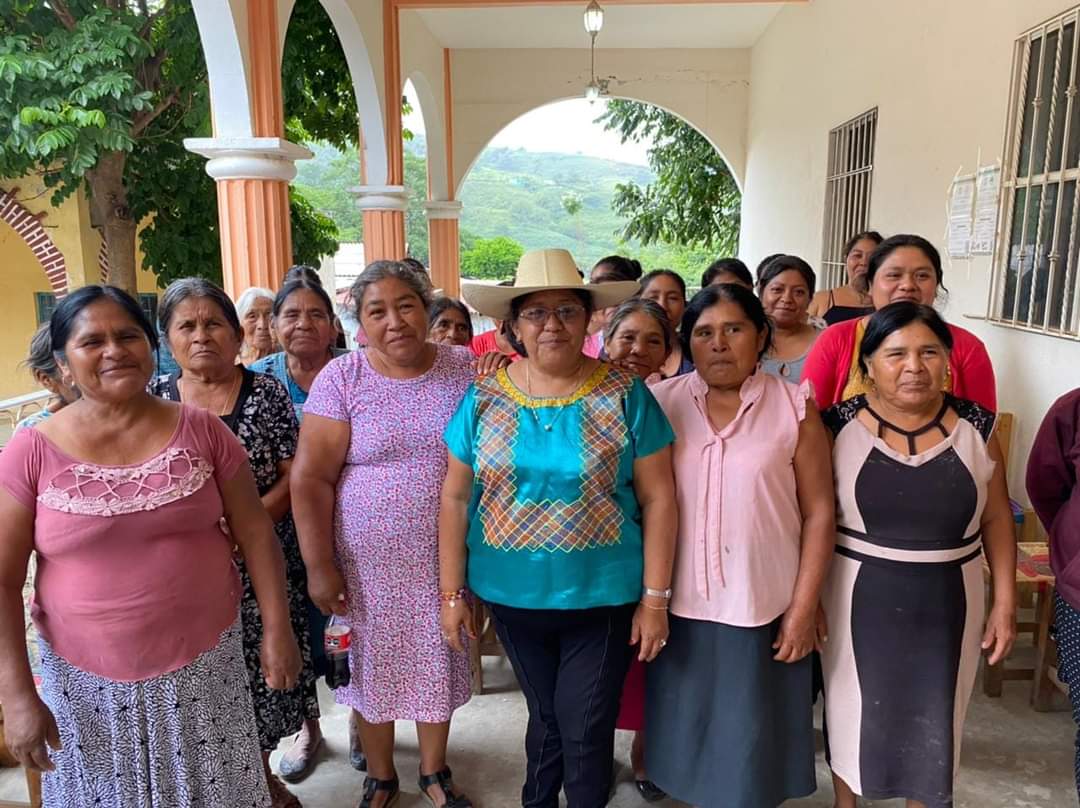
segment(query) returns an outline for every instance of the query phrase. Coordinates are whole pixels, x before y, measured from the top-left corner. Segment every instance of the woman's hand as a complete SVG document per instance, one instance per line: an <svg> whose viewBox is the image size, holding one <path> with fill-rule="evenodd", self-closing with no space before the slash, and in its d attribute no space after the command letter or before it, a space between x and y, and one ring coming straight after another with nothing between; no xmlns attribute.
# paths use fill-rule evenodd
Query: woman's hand
<svg viewBox="0 0 1080 808"><path fill-rule="evenodd" d="M301 656L295 637L290 627L286 627L282 630L267 630L265 628L260 650L261 669L268 688L272 690L290 690L296 687L301 669Z"/></svg>
<svg viewBox="0 0 1080 808"><path fill-rule="evenodd" d="M778 635L771 647L778 652L774 655L774 660L787 663L795 663L807 656L814 647L817 636L817 618L816 609L802 609L790 608L783 617Z"/></svg>
<svg viewBox="0 0 1080 808"><path fill-rule="evenodd" d="M995 600L987 620L984 635L981 646L984 651L990 650L988 664L994 665L1006 658L1012 649L1017 633L1014 603L1005 603Z"/></svg>
<svg viewBox="0 0 1080 808"><path fill-rule="evenodd" d="M815 638L814 649L820 653L824 652L824 646L828 639L828 627L826 614L820 602L817 607L815 626Z"/></svg>
<svg viewBox="0 0 1080 808"><path fill-rule="evenodd" d="M630 644L635 645L640 642L638 660L644 662L650 662L655 659L666 644L669 633L667 607L652 608L640 602L633 617Z"/></svg>
<svg viewBox="0 0 1080 808"><path fill-rule="evenodd" d="M22 766L30 770L51 771L55 768L48 755L48 746L57 751L61 749L58 727L53 716L46 705L35 692L22 699L5 702L3 706L3 719L5 740L10 751Z"/></svg>
<svg viewBox="0 0 1080 808"><path fill-rule="evenodd" d="M462 628L473 642L477 639L472 610L469 603L463 599L456 599L452 608L446 600L440 603L440 623L444 639L451 648L458 652L465 652L465 646L461 638Z"/></svg>
<svg viewBox="0 0 1080 808"><path fill-rule="evenodd" d="M336 565L331 562L317 567L309 567L307 573L308 591L311 599L324 615L334 614L340 616L347 615L345 588L344 580Z"/></svg>
<svg viewBox="0 0 1080 808"><path fill-rule="evenodd" d="M482 355L473 363L478 377L482 378L493 374L511 363L509 357L497 351L491 351Z"/></svg>

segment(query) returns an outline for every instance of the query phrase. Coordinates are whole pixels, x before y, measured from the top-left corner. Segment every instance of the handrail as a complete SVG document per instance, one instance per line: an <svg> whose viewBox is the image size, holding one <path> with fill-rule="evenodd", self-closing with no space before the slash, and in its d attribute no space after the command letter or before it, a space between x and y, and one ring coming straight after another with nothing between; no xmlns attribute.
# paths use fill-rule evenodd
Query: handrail
<svg viewBox="0 0 1080 808"><path fill-rule="evenodd" d="M9 421L11 429L28 414L45 409L52 397L51 393L45 390L35 392L6 399L0 401L0 422Z"/></svg>

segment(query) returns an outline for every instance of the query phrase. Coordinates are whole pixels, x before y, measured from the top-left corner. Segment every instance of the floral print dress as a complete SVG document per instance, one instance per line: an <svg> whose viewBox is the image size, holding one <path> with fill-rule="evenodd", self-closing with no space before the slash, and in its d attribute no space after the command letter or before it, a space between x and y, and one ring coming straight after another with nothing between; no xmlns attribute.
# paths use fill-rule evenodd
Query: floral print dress
<svg viewBox="0 0 1080 808"><path fill-rule="evenodd" d="M306 572L300 552L295 526L290 512L274 526L285 557L288 598L292 627L301 651L302 669L297 687L288 691L269 690L262 674L260 656L263 628L253 586L242 559L236 559L243 583L241 614L244 654L254 705L260 745L263 751L274 751L282 738L299 731L303 720L320 716L316 691L306 604L307 600ZM246 369L234 409L222 418L245 447L260 496L264 495L279 479L278 464L294 457L297 445L298 427L289 393L275 378ZM178 375L157 377L151 384L151 392L163 398L179 402Z"/></svg>

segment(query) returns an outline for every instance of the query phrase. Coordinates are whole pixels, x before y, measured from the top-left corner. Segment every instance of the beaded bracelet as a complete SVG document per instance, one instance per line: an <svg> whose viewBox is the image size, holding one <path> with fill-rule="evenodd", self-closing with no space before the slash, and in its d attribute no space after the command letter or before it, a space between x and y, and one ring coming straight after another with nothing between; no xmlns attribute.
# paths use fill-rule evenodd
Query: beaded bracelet
<svg viewBox="0 0 1080 808"><path fill-rule="evenodd" d="M441 602L446 604L451 608L455 608L459 600L465 600L466 594L466 588L462 588L456 591L440 592L439 597Z"/></svg>

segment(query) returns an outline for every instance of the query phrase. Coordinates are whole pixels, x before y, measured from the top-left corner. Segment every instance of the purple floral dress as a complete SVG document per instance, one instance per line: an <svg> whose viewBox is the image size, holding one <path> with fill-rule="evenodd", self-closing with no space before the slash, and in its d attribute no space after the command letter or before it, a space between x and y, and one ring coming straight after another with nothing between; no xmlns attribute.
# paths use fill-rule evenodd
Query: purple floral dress
<svg viewBox="0 0 1080 808"><path fill-rule="evenodd" d="M390 379L373 370L363 349L331 361L314 380L304 413L350 423L350 444L338 483L334 520L336 555L345 580L349 623L352 628L351 685L336 690L336 700L357 710L372 724L401 719L436 723L449 720L454 710L470 698L469 655L455 652L444 642L439 623L437 523L441 488L448 464L442 433L473 378L472 355L461 347L438 345L435 362L427 373L412 379Z"/></svg>

